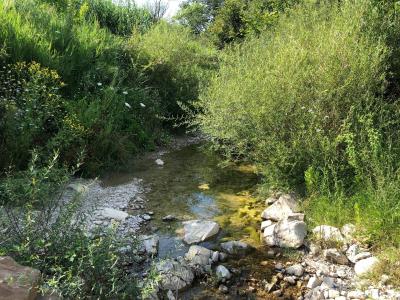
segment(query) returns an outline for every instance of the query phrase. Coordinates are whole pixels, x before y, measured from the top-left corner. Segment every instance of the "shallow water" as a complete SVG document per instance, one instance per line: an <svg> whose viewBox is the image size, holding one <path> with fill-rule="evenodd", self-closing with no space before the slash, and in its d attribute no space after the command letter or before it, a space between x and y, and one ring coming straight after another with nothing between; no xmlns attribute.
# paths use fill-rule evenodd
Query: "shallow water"
<svg viewBox="0 0 400 300"><path fill-rule="evenodd" d="M260 223L260 213L264 205L253 196L259 179L252 166L240 165L220 166L222 162L216 155L206 151L203 144L187 146L179 150L174 150L158 157L152 154L137 160L128 165L128 172L111 174L102 181L107 186L116 186L129 182L135 178L141 178L148 191L143 196L146 200L146 209L140 212L154 212L153 219L145 230L153 232L160 236L159 253L159 258L183 256L189 247L182 242L182 221L194 219L213 219L220 224L221 230L217 237L201 244L211 249L217 249L220 242L224 240L244 240L258 249L251 255L241 260L234 260L227 263L229 267L239 268L245 280L249 278L268 279L271 274L271 268L264 266L260 268L260 261L265 260L265 249L260 245L258 228ZM227 296L216 294L214 287L197 285L192 289L179 297L183 299L213 299L223 298ZM162 218L167 215L174 215L179 220L172 222L163 222ZM164 162L164 166L158 166L154 161L160 157ZM248 295L233 298L247 299ZM139 211L131 211L133 215ZM232 295L227 297L232 300Z"/></svg>

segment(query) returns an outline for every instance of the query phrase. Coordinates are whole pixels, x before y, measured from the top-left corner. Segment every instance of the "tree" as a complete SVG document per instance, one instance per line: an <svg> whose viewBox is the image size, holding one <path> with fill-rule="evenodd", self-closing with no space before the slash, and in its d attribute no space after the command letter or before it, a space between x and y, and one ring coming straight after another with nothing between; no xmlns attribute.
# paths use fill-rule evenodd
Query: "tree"
<svg viewBox="0 0 400 300"><path fill-rule="evenodd" d="M168 9L168 4L162 0L153 0L147 4L146 7L149 11L151 15L154 22L158 21L165 16L166 13Z"/></svg>
<svg viewBox="0 0 400 300"><path fill-rule="evenodd" d="M176 20L181 24L185 26L190 28L193 33L198 34L205 31L210 21L210 17L207 12L207 6L202 3L198 2L193 2L191 3L184 3L178 13L174 18Z"/></svg>

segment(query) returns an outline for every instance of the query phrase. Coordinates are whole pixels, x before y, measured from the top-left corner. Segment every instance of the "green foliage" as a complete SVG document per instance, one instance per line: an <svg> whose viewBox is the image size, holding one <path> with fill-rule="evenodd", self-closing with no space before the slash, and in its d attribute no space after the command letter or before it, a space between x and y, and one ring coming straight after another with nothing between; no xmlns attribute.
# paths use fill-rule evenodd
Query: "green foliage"
<svg viewBox="0 0 400 300"><path fill-rule="evenodd" d="M1 227L2 225L0 252L14 257L19 263L39 269L42 273L42 279L40 289L44 293L56 293L66 298L81 299L93 297L102 298L135 299L138 294L134 276L127 271L124 266L126 261L135 262L134 249L131 256L122 255L119 251L120 247L130 242L133 247L136 241L126 239L122 241L115 233L113 228L101 235L89 236L85 231L85 212L82 208L82 200L79 196L67 201L64 195L71 171L58 167L56 154L48 163L41 163L38 155L35 152L27 171L11 173L0 183L2 209L0 215Z"/></svg>
<svg viewBox="0 0 400 300"><path fill-rule="evenodd" d="M198 34L205 31L207 27L209 21L209 17L207 14L207 7L205 4L197 2L193 2L191 3L184 3L177 14L174 18L176 20L182 25L190 28L193 33Z"/></svg>
<svg viewBox="0 0 400 300"><path fill-rule="evenodd" d="M393 97L390 84L396 73L392 71L396 62L391 46L398 33L393 26L397 21L395 14L373 1L355 1L349 0L339 3L321 2L317 4L308 3L294 8L280 17L273 31L264 32L258 37L250 38L242 44L225 50L218 75L214 77L198 103L199 114L195 122L214 140L216 148L232 159L250 159L257 163L267 178L269 185L282 188L305 187L307 193L306 212L312 225L328 224L341 225L347 222L354 222L360 227L363 237L372 243L381 241L398 246L400 241L399 227L398 184L400 146L398 136L400 107Z"/></svg>
<svg viewBox="0 0 400 300"><path fill-rule="evenodd" d="M168 112L169 115L177 115L182 113L178 103L185 104L198 98L199 91L207 82L212 73L216 68L216 52L207 41L195 40L189 30L183 27L171 25L164 22L161 22L139 38L133 37L130 44L133 52L137 54L137 58L148 77L147 83L156 89L161 99L162 111Z"/></svg>

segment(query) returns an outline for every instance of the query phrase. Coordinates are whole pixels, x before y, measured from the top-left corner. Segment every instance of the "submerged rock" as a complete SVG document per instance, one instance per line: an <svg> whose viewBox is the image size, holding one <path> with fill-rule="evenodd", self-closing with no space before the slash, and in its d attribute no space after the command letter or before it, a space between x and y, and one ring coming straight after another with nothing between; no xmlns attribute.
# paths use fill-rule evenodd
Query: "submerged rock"
<svg viewBox="0 0 400 300"><path fill-rule="evenodd" d="M194 274L190 267L187 264L170 259L157 263L156 268L160 277L160 289L165 290L179 291L184 289L190 286L194 279Z"/></svg>
<svg viewBox="0 0 400 300"><path fill-rule="evenodd" d="M21 266L10 257L0 257L0 299L9 300L15 299L22 300L31 300L36 299L37 295L37 285L41 276L40 271L29 267Z"/></svg>
<svg viewBox="0 0 400 300"><path fill-rule="evenodd" d="M173 215L168 215L164 217L161 219L165 222L168 222L175 221L177 218Z"/></svg>
<svg viewBox="0 0 400 300"><path fill-rule="evenodd" d="M156 255L158 251L159 237L156 235L143 235L145 236L141 236L140 239L146 252L147 253L151 255Z"/></svg>
<svg viewBox="0 0 400 300"><path fill-rule="evenodd" d="M184 240L187 244L191 244L201 242L206 240L212 237L218 233L220 228L218 224L214 221L200 220L194 220L190 221L183 222L184 226Z"/></svg>
<svg viewBox="0 0 400 300"><path fill-rule="evenodd" d="M160 159L156 159L158 160L155 160L155 163L160 166L163 166L164 165L164 161Z"/></svg>
<svg viewBox="0 0 400 300"><path fill-rule="evenodd" d="M230 242L221 243L221 248L226 252L232 255L240 255L245 254L252 250L252 247L246 243L239 241L228 241Z"/></svg>

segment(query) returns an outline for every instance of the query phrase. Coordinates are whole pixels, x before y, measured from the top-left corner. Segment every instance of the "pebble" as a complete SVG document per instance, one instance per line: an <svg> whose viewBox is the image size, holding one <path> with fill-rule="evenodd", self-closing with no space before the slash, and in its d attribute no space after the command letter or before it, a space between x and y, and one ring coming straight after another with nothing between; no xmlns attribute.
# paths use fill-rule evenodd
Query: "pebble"
<svg viewBox="0 0 400 300"><path fill-rule="evenodd" d="M218 289L219 289L219 291L225 294L229 292L229 291L228 287L224 285L220 285Z"/></svg>

